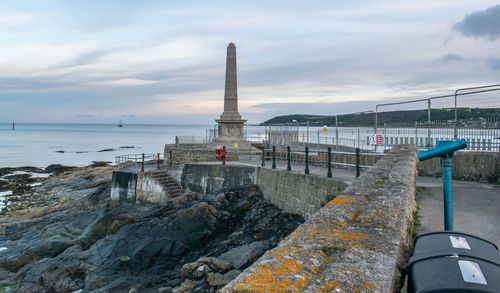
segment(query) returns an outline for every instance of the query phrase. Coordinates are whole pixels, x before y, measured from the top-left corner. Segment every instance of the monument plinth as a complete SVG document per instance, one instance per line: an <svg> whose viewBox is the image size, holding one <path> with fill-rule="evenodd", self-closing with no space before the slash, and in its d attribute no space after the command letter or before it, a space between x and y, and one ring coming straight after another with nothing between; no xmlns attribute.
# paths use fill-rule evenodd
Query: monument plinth
<svg viewBox="0 0 500 293"><path fill-rule="evenodd" d="M239 144L243 141L244 129L244 124L246 121L241 116L238 111L237 79L236 54L236 48L234 44L230 43L227 48L226 70L225 83L224 110L219 119L215 120L218 124L218 141L221 143L228 144L228 147L231 147L231 144Z"/></svg>

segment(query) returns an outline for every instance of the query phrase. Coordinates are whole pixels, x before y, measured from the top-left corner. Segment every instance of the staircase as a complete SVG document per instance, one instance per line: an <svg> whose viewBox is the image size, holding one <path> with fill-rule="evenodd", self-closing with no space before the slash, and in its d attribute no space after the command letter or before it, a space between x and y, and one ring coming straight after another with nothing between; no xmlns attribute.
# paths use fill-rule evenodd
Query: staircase
<svg viewBox="0 0 500 293"><path fill-rule="evenodd" d="M181 195L182 191L181 187L175 180L168 172L167 170L158 170L150 173L155 180L161 185L169 197L173 198Z"/></svg>

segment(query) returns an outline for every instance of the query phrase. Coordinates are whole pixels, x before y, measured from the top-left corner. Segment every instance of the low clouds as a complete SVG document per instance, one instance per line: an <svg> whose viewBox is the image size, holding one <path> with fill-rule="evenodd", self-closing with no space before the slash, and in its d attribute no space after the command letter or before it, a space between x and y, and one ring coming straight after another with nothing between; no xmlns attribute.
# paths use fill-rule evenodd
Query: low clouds
<svg viewBox="0 0 500 293"><path fill-rule="evenodd" d="M19 120L28 117L41 121L78 121L115 122L119 119L141 122L210 123L219 115L223 105L226 45L232 40L237 45L240 111L252 123L261 122L279 114L297 113L324 114L353 112L373 108L373 103L396 99L427 97L471 84L479 85L497 79L500 66L495 42L478 42L473 38L464 37L454 38L444 44L440 41L450 35L452 29L449 24L456 23L454 30L466 36L480 37L490 40L498 37L498 1L485 0L480 3L462 0L424 1L396 0L337 2L288 0L239 2L229 5L221 0L204 3L197 1L151 1L146 4L138 4L133 0L114 1L98 6L87 3L41 0L29 4L22 1L0 1L0 115L0 120ZM134 113L135 117L125 117L126 113Z"/></svg>
<svg viewBox="0 0 500 293"><path fill-rule="evenodd" d="M470 14L466 15L464 19L456 24L455 23L454 29L459 32L465 36L474 37L482 37L494 40L500 37L500 5L496 5L482 11L477 11Z"/></svg>
<svg viewBox="0 0 500 293"><path fill-rule="evenodd" d="M447 64L452 63L459 62L463 62L464 60L465 59L461 56L456 54L450 53L447 54L442 56L441 61L442 62Z"/></svg>
<svg viewBox="0 0 500 293"><path fill-rule="evenodd" d="M500 70L500 58L489 57L486 61L488 67L494 70Z"/></svg>

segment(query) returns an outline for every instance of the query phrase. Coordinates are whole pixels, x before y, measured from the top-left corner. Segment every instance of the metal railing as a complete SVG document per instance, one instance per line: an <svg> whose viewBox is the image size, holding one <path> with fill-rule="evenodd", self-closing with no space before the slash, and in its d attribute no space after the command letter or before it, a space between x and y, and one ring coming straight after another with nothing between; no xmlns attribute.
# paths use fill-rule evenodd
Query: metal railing
<svg viewBox="0 0 500 293"><path fill-rule="evenodd" d="M278 148L274 146L262 150L262 161L261 166L266 166L266 162L270 163L272 168L276 169L278 161L286 162L288 171L292 171L292 163L299 163L303 166L304 174L310 174L310 166L326 167L326 174L328 178L332 178L332 168L335 166L344 168L347 167L353 167L356 171L356 177L359 177L361 169L365 169L371 167L371 165L361 165L361 156L364 156L365 162L367 157L373 157L372 162L373 164L377 158L383 156L383 154L373 153L361 153L361 149L356 148L354 152L343 152L333 151L331 147L327 147L326 151L318 149L314 150L307 146L303 148L292 148L288 146L285 148ZM334 160L340 156L344 157L344 162ZM354 158L350 160L347 160L346 156L353 156ZM345 161L353 161L352 163L348 163Z"/></svg>
<svg viewBox="0 0 500 293"><path fill-rule="evenodd" d="M162 166L164 161L160 153L154 154L147 154L141 153L143 154L130 154L120 155L115 157L115 170L121 170L125 169L136 172L140 171L143 172L146 170L155 169L160 169Z"/></svg>

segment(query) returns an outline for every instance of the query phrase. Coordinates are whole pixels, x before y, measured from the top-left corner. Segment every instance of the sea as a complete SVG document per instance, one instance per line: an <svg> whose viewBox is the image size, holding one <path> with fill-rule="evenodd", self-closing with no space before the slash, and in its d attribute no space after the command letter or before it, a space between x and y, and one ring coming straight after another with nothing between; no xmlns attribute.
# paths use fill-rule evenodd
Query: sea
<svg viewBox="0 0 500 293"><path fill-rule="evenodd" d="M181 125L125 124L121 128L116 124L46 124L16 123L13 131L11 123L0 123L0 167L14 167L31 166L43 168L51 164L60 164L70 166L84 166L90 164L94 161L114 161L115 156L126 154L139 154L143 153L150 154L163 153L164 145L175 141L175 135L184 136L206 137L208 129L213 129L213 125Z"/></svg>

